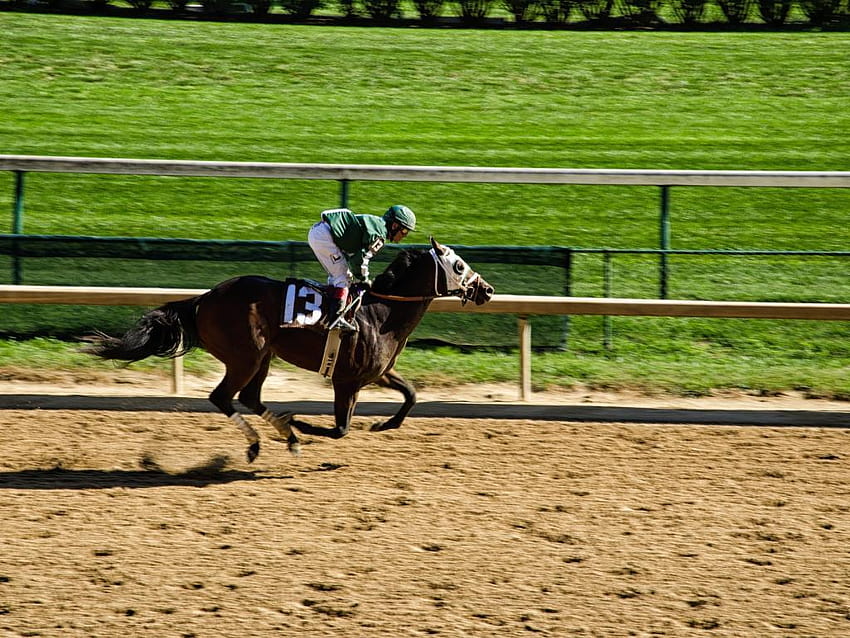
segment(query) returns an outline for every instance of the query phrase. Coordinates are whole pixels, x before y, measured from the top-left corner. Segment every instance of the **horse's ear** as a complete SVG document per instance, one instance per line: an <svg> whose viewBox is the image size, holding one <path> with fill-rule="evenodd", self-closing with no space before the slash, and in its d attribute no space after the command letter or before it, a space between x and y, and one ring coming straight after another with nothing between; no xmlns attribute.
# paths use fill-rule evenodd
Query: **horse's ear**
<svg viewBox="0 0 850 638"><path fill-rule="evenodd" d="M445 252L444 247L431 236L430 237L430 242L435 252L439 255L443 255Z"/></svg>

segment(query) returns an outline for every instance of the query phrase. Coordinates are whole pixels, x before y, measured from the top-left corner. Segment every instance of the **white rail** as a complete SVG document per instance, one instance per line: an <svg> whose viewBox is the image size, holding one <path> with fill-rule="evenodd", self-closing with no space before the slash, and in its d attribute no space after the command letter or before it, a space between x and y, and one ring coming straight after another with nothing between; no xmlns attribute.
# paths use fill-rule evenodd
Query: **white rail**
<svg viewBox="0 0 850 638"><path fill-rule="evenodd" d="M514 295L495 295L490 303L480 306L470 304L462 305L458 298L436 299L429 309L433 312L470 312L517 315L518 319L520 358L520 400L527 400L531 392L531 329L527 320L530 315L596 315L741 318L850 321L850 304L793 303L605 298L526 296ZM87 287L66 286L0 285L0 303L155 306L204 293L205 289ZM172 388L175 393L182 394L182 361L175 360Z"/></svg>
<svg viewBox="0 0 850 638"><path fill-rule="evenodd" d="M333 180L461 182L547 184L679 186L826 187L850 188L850 171L771 171L602 169L482 167L368 165L201 161L13 155L0 155L0 170L27 172L59 172L204 177L279 178Z"/></svg>
<svg viewBox="0 0 850 638"><path fill-rule="evenodd" d="M812 320L850 320L850 304L719 301L540 296L496 294L490 303L480 306L469 304L463 305L457 297L435 299L430 307L431 312L471 312L493 314L512 314L520 316L547 315L596 315L789 319ZM153 306L202 294L207 289L141 287L137 288L113 287L17 285L0 285L0 303Z"/></svg>

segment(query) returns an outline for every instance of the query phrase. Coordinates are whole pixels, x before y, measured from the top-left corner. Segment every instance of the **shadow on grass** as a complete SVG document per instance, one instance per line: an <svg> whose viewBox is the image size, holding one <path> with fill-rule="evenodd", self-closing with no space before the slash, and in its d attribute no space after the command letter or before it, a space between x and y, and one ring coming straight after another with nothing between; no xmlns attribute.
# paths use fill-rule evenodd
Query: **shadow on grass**
<svg viewBox="0 0 850 638"><path fill-rule="evenodd" d="M517 21L504 16L461 17L453 15L437 16L432 18L348 16L337 14L320 14L303 16L263 12L258 13L246 11L244 3L237 2L217 11L204 11L195 3L191 3L178 10L163 6L150 6L143 8L112 5L106 0L92 2L81 0L0 0L0 11L28 13L159 20L314 26L400 28L506 30L651 31L703 32L768 32L847 31L850 26L850 18L839 11L832 17L822 21L788 21L779 25L748 21L733 25L726 20L716 20L686 24L656 19L644 20L623 16L553 22L534 20Z"/></svg>

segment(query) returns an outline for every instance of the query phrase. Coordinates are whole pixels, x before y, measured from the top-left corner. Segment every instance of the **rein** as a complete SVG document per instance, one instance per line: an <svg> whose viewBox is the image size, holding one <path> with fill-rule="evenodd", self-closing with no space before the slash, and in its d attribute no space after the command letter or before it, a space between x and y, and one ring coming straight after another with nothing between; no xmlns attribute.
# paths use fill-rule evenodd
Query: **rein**
<svg viewBox="0 0 850 638"><path fill-rule="evenodd" d="M416 302L429 301L440 297L440 295L428 296L417 296L409 297L379 293L369 290L369 294L375 297L386 300L395 301L403 301Z"/></svg>

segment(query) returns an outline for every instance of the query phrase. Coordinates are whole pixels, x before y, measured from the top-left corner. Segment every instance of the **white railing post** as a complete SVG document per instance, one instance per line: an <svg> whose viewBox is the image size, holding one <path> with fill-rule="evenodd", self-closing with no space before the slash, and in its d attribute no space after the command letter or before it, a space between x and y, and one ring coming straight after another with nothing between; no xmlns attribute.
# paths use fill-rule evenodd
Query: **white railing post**
<svg viewBox="0 0 850 638"><path fill-rule="evenodd" d="M173 395L184 395L184 364L182 356L172 358L172 375L171 390Z"/></svg>
<svg viewBox="0 0 850 638"><path fill-rule="evenodd" d="M520 315L518 319L519 342L520 356L520 401L528 401L531 394L531 326L526 316Z"/></svg>

